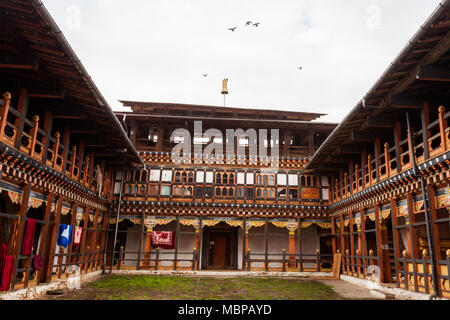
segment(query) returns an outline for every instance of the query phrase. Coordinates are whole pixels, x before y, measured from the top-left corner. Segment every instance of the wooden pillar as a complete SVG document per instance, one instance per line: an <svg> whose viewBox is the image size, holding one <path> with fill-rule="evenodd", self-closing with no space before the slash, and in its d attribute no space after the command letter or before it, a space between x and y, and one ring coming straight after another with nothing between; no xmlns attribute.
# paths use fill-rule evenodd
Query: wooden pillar
<svg viewBox="0 0 450 320"><path fill-rule="evenodd" d="M48 148L51 136L52 127L53 121L52 113L50 111L46 111L44 119L44 127L45 135L43 138L44 149L43 156L43 160L41 160L45 163L47 162L48 154Z"/></svg>
<svg viewBox="0 0 450 320"><path fill-rule="evenodd" d="M78 166L78 182L82 182L81 177L83 176L82 171L83 173L83 167L84 161L83 163L84 157L84 141L81 141L78 150L78 157L79 161Z"/></svg>
<svg viewBox="0 0 450 320"><path fill-rule="evenodd" d="M417 233L413 225L415 222L414 207L413 196L411 192L408 192L407 196L408 216L409 226L407 230L408 236L409 253L410 253L412 258L416 260L416 257L420 257L421 252L420 252L418 244Z"/></svg>
<svg viewBox="0 0 450 320"><path fill-rule="evenodd" d="M366 219L365 208L361 209L361 231L360 236L361 242L360 240L360 245L359 249L361 250L362 254L362 256L367 257L368 255L367 245L366 236L366 226L365 228L366 223ZM365 259L363 259L363 264L365 269L368 265L367 264L367 260Z"/></svg>
<svg viewBox="0 0 450 320"><path fill-rule="evenodd" d="M401 124L400 122L396 122L394 132L394 139L396 151L396 155L397 171L398 173L402 172L402 162L401 157L402 151L400 147L401 135Z"/></svg>
<svg viewBox="0 0 450 320"><path fill-rule="evenodd" d="M87 240L89 236L89 230L88 232L89 224L89 207L86 206L85 209L83 220L83 226L84 232L83 232L80 244L81 252L80 270L83 271L86 265L85 261L87 244Z"/></svg>
<svg viewBox="0 0 450 320"><path fill-rule="evenodd" d="M163 127L159 127L158 130L158 136L157 140L156 147L157 152L162 152L163 148L164 134L164 129Z"/></svg>
<svg viewBox="0 0 450 320"><path fill-rule="evenodd" d="M362 183L361 187L364 188L366 184L365 177L366 173L367 174L366 170L367 154L366 149L363 149L361 157L361 159Z"/></svg>
<svg viewBox="0 0 450 320"><path fill-rule="evenodd" d="M438 219L437 216L436 204L435 187L432 185L428 185L429 191L429 199L431 216L433 232L434 239L431 239L434 243L435 250L436 260L440 260L443 258L441 254L441 249L440 240L439 229L437 223L433 222ZM425 195L423 195L424 197L424 202L425 200ZM429 239L428 239L429 242L431 240Z"/></svg>
<svg viewBox="0 0 450 320"><path fill-rule="evenodd" d="M375 159L376 177L376 182L379 182L380 178L380 162L381 144L380 139L378 136L375 141Z"/></svg>
<svg viewBox="0 0 450 320"><path fill-rule="evenodd" d="M337 251L336 236L336 221L335 217L331 217L332 236L332 251L334 255Z"/></svg>
<svg viewBox="0 0 450 320"><path fill-rule="evenodd" d="M65 263L69 265L69 264L73 264L72 263L73 258L71 254L72 254L73 241L75 228L76 220L75 221L76 216L76 212L78 204L76 201L73 205L72 209L71 220L70 225L72 226L71 241L67 248L67 252L68 256L67 255ZM68 267L67 265L66 269L66 271Z"/></svg>
<svg viewBox="0 0 450 320"><path fill-rule="evenodd" d="M354 225L353 212L350 211L349 214L349 224L350 242L350 252L351 256L355 256L355 251L354 242L353 227ZM353 258L351 258L352 266L352 273L356 271L353 266L353 265L355 262Z"/></svg>
<svg viewBox="0 0 450 320"><path fill-rule="evenodd" d="M447 127L446 121L444 118L445 112L445 108L444 106L440 106L438 110L439 112L439 126L440 130L441 142L442 152L446 152L447 150L447 143L446 139L445 130Z"/></svg>
<svg viewBox="0 0 450 320"><path fill-rule="evenodd" d="M53 168L56 168L58 156L60 144L60 133L58 132L55 133L55 138L56 140L53 152Z"/></svg>
<svg viewBox="0 0 450 320"><path fill-rule="evenodd" d="M299 216L297 220L298 222L298 239L299 257L299 266L300 272L303 272L303 257L302 238L302 230L301 219Z"/></svg>
<svg viewBox="0 0 450 320"><path fill-rule="evenodd" d="M145 224L144 226L145 218L145 214L144 210L142 210L141 217L141 222L139 236L138 256L138 257L136 266L138 271L140 269L141 261L142 249L142 245L144 241L144 236Z"/></svg>
<svg viewBox="0 0 450 320"><path fill-rule="evenodd" d="M32 130L32 135L31 133L32 138L31 145L29 153L30 157L33 157L35 152L35 148L39 126L39 116L35 115L33 118L34 126Z"/></svg>
<svg viewBox="0 0 450 320"><path fill-rule="evenodd" d="M357 163L355 166L355 190L353 191L358 192L359 188L359 166Z"/></svg>
<svg viewBox="0 0 450 320"><path fill-rule="evenodd" d="M343 233L344 233L344 218L342 213L340 216L340 228L341 232L340 234L341 248L341 252L344 253L347 248L346 249L345 241Z"/></svg>
<svg viewBox="0 0 450 320"><path fill-rule="evenodd" d="M11 94L8 92L7 92L3 94L3 99L4 105L1 109L0 114L0 141L2 141L4 136L5 129L7 120L7 116L9 111L10 106Z"/></svg>
<svg viewBox="0 0 450 320"><path fill-rule="evenodd" d="M347 180L348 174L346 171L344 174L344 197L347 197Z"/></svg>
<svg viewBox="0 0 450 320"><path fill-rule="evenodd" d="M84 169L83 176L83 183L86 187L88 183L88 172L90 160L90 158L88 155L85 159L84 166L83 171Z"/></svg>
<svg viewBox="0 0 450 320"><path fill-rule="evenodd" d="M349 169L349 186L350 184L349 190L349 194L353 194L354 190L353 185L354 180L353 176L354 172L354 167L353 160L350 160Z"/></svg>
<svg viewBox="0 0 450 320"><path fill-rule="evenodd" d="M14 261L12 265L12 273L11 275L12 281L10 281L10 288L14 289L15 282L18 265L19 256L21 252L22 241L24 236L25 224L26 216L28 208L29 197L31 189L30 183L25 183L22 196L21 204L19 212L19 220L17 226L17 230L18 230L16 238L14 239L11 254L15 256Z"/></svg>
<svg viewBox="0 0 450 320"><path fill-rule="evenodd" d="M44 282L48 282L51 281L52 270L53 268L53 263L55 251L56 246L57 238L59 231L60 220L62 205L62 197L58 195L57 203L56 208L54 225L53 227L51 240L49 246L48 263L45 275L45 279ZM52 206L52 204L49 205Z"/></svg>
<svg viewBox="0 0 450 320"><path fill-rule="evenodd" d="M376 204L375 209L375 217L376 233L377 251L378 261L378 265L380 269L380 279L381 283L384 283L384 263L383 256L382 243L381 230L380 213L380 209L379 204Z"/></svg>
<svg viewBox="0 0 450 320"><path fill-rule="evenodd" d="M295 267L295 229L294 231L290 231L289 229L289 253L290 255L288 261L289 259L289 266L291 267Z"/></svg>
<svg viewBox="0 0 450 320"><path fill-rule="evenodd" d="M72 165L70 171L70 175L73 180L74 176L76 166L77 148L76 146L72 146L72 160L71 158Z"/></svg>
<svg viewBox="0 0 450 320"><path fill-rule="evenodd" d="M421 111L421 118L422 134L423 142L424 154L424 158L426 161L429 157L429 149L428 140L430 137L430 131L428 130L429 120L429 103L425 101L424 106L420 111Z"/></svg>
<svg viewBox="0 0 450 320"><path fill-rule="evenodd" d="M20 89L19 95L18 106L17 110L20 114L18 118L16 119L15 124L15 125L17 129L17 133L15 143L15 148L20 149L22 135L24 127L26 115L27 113L29 101L28 94L26 89Z"/></svg>
<svg viewBox="0 0 450 320"><path fill-rule="evenodd" d="M175 248L174 265L174 270L177 270L178 251L179 246L180 228L180 215L178 212L176 222L176 244Z"/></svg>
<svg viewBox="0 0 450 320"><path fill-rule="evenodd" d="M370 153L368 156L368 168L369 182L369 186L373 184L373 180L372 169L373 171L372 164L372 156Z"/></svg>
<svg viewBox="0 0 450 320"><path fill-rule="evenodd" d="M46 207L43 219L44 223L41 230L41 243L39 248L37 252L42 257L43 263L36 278L38 286L42 280L45 280L45 272L42 271L46 269L46 262L44 256L47 251L47 245L48 247L47 241L48 233L50 229L49 225L52 205L53 199L53 190L48 195L47 200ZM42 276L44 273L44 277Z"/></svg>
<svg viewBox="0 0 450 320"><path fill-rule="evenodd" d="M144 259L145 260L143 264L144 266L149 267L150 267L151 252L151 247L152 235L153 229L151 225L147 225L149 226L146 226L147 231L145 237Z"/></svg>
<svg viewBox="0 0 450 320"><path fill-rule="evenodd" d="M391 200L391 214L392 228L393 234L394 256L395 260L396 280L396 288L400 287L400 282L399 277L401 276L398 271L400 270L399 261L401 257L400 246L400 236L399 232L397 228L398 223L397 220L398 212L397 203L397 199L398 198L394 197Z"/></svg>
<svg viewBox="0 0 450 320"><path fill-rule="evenodd" d="M387 177L390 177L390 166L389 162L390 160L389 149L389 145L390 144L386 143L384 145L384 149L385 167Z"/></svg>
<svg viewBox="0 0 450 320"><path fill-rule="evenodd" d="M264 262L265 267L265 271L267 272L269 267L268 264L268 229L269 225L268 216L266 213L265 220L265 232L264 236L265 246L265 264Z"/></svg>
<svg viewBox="0 0 450 320"><path fill-rule="evenodd" d="M203 217L202 213L200 213L199 218L199 227L198 225L199 233L199 242L197 252L197 270L200 270L201 268L201 254L202 250L203 234Z"/></svg>
<svg viewBox="0 0 450 320"><path fill-rule="evenodd" d="M67 170L66 171L66 166L69 153L70 141L70 131L69 127L64 127L63 138L63 144L64 148L62 156L63 160L62 161L62 172L65 174Z"/></svg>

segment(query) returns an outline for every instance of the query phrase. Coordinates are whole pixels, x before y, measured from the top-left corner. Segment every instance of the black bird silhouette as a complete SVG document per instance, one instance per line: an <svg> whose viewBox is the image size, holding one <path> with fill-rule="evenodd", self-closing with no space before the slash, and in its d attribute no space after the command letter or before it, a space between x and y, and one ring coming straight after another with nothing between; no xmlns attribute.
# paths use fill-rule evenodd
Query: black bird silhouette
<svg viewBox="0 0 450 320"><path fill-rule="evenodd" d="M253 24L254 27L258 27L260 23L258 22Z"/></svg>
<svg viewBox="0 0 450 320"><path fill-rule="evenodd" d="M209 74L205 74L201 76L206 77L209 76L207 75Z"/></svg>
<svg viewBox="0 0 450 320"><path fill-rule="evenodd" d="M303 68L303 66L298 67L299 70L302 70Z"/></svg>
<svg viewBox="0 0 450 320"><path fill-rule="evenodd" d="M247 26L252 24L252 21L247 21L246 23L246 27Z"/></svg>
<svg viewBox="0 0 450 320"><path fill-rule="evenodd" d="M232 28L227 29L233 32L235 31L237 27L232 27L234 28Z"/></svg>

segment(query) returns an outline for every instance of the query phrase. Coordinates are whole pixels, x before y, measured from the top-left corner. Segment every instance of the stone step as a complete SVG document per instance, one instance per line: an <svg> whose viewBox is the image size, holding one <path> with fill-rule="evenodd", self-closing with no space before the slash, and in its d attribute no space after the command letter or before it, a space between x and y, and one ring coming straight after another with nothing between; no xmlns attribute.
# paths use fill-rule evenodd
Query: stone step
<svg viewBox="0 0 450 320"><path fill-rule="evenodd" d="M370 293L374 296L380 299L387 300L394 300L395 298L395 296L391 294L387 293L381 291L376 289L372 289L371 291L370 289Z"/></svg>

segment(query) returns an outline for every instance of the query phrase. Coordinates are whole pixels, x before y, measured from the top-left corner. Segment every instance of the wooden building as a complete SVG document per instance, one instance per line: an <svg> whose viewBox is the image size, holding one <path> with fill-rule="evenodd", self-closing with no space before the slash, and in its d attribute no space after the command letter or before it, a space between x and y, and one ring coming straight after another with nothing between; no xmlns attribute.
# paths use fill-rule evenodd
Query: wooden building
<svg viewBox="0 0 450 320"><path fill-rule="evenodd" d="M96 270L128 269L155 270L162 269L300 271L331 271L333 257L342 256L341 273L363 279L373 278L369 266L379 266L382 281L407 290L450 297L449 275L450 265L450 193L449 178L450 140L448 124L450 37L450 0L444 0L376 83L340 124L318 122L323 114L150 102L120 101L132 111L114 113L93 82L40 0L2 0L0 6L0 206L0 290L7 291L30 287L70 275L75 265L84 273ZM206 152L211 142L221 146L224 152L231 138L234 143L231 153ZM173 162L174 146L189 145L190 151L183 149L184 162ZM156 236L169 235L174 239L166 249L155 242ZM258 150L278 145L278 153L251 153L256 144ZM176 132L181 128L192 139L188 142ZM210 129L216 129L213 139L202 134ZM201 122L200 137L195 127Z"/></svg>
<svg viewBox="0 0 450 320"><path fill-rule="evenodd" d="M449 116L448 105L450 98L450 1L442 1L438 8L414 36L373 87L345 118L321 146L306 166L305 171L328 176L332 179L330 207L333 237L333 253L343 253L342 273L355 277L369 278L367 267L374 264L380 266L382 283L393 283L398 287L414 291L450 297L449 277L450 263L450 226L449 211L450 203L449 170L450 148L448 120Z"/></svg>
<svg viewBox="0 0 450 320"><path fill-rule="evenodd" d="M40 1L5 1L0 1L0 89L2 96L0 104L0 205L1 287L2 291L15 290L47 282L67 271L69 265L76 264L85 272L102 266L109 205L112 197L110 190L112 172L118 169L145 167L143 162L107 103L96 87L56 25ZM81 243L76 247L59 245L58 232L62 224L83 227Z"/></svg>

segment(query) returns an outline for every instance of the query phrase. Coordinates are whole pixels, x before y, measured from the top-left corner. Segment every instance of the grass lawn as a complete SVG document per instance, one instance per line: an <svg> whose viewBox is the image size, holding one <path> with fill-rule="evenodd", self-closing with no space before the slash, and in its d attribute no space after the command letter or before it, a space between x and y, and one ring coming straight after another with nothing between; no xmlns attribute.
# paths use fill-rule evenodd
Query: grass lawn
<svg viewBox="0 0 450 320"><path fill-rule="evenodd" d="M175 276L115 275L103 277L96 281L83 285L81 290L72 291L60 296L46 296L42 299L73 300L245 300L249 299L254 300L339 300L343 299L328 286L317 281L297 279L255 278L207 278Z"/></svg>

